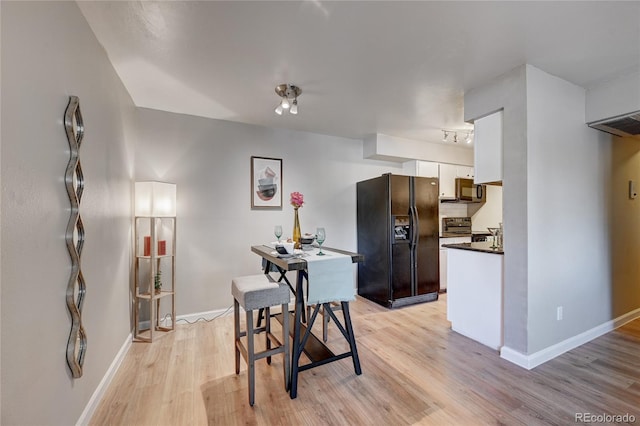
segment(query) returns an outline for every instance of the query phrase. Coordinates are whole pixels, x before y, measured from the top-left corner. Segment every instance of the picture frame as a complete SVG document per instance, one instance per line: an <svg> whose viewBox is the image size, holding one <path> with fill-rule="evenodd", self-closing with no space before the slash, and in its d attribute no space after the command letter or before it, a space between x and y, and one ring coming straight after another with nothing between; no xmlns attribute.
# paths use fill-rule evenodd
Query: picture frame
<svg viewBox="0 0 640 426"><path fill-rule="evenodd" d="M282 159L266 157L251 156L251 210L282 210Z"/></svg>

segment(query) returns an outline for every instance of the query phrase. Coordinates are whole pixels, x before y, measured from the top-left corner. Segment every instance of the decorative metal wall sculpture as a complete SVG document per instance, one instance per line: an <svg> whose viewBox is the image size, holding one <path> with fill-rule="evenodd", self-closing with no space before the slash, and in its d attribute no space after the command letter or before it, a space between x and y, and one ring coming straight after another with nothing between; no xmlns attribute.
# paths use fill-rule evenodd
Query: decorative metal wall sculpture
<svg viewBox="0 0 640 426"><path fill-rule="evenodd" d="M84 132L82 117L79 105L79 98L75 96L70 96L68 105L66 109L64 121L66 133L70 148L70 158L66 169L65 178L66 189L71 203L71 213L65 236L66 243L71 259L72 264L71 275L68 283L66 295L66 303L72 319L72 324L67 346L67 362L74 378L82 377L82 369L87 341L81 318L83 301L85 293L85 283L81 269L81 254L84 241L84 226L80 215L79 208L84 186L84 181L79 156L79 150Z"/></svg>

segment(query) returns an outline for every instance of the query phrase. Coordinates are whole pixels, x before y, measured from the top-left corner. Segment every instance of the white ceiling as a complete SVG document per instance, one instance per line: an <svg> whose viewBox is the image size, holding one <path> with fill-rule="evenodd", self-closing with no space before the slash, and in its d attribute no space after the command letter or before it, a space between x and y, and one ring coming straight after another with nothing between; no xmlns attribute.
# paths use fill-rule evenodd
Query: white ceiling
<svg viewBox="0 0 640 426"><path fill-rule="evenodd" d="M640 65L640 2L589 1L585 2L467 2L333 1L308 1L204 2L184 1L140 2L77 2L137 106L219 119L354 138L374 133L439 143L443 129L471 128L463 120L463 97L465 90L477 87L526 62L585 88L599 81L615 76ZM292 83L302 87L298 116L274 114L278 99L273 88L280 83Z"/></svg>

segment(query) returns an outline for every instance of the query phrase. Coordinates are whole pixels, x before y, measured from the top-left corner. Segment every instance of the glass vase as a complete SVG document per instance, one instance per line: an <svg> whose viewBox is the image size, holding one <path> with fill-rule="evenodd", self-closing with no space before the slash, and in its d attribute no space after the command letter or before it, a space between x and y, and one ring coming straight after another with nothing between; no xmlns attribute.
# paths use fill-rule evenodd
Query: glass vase
<svg viewBox="0 0 640 426"><path fill-rule="evenodd" d="M299 249L301 248L301 232L298 213L298 209L296 206L294 209L294 219L293 234L294 248Z"/></svg>

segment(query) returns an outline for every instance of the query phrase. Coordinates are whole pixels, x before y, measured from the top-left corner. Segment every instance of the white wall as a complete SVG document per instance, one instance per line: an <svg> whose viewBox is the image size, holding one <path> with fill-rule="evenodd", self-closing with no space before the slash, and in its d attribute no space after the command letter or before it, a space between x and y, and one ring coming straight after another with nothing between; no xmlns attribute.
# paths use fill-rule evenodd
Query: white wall
<svg viewBox="0 0 640 426"><path fill-rule="evenodd" d="M640 111L640 66L637 66L617 76L597 83L588 89L586 97L585 118L585 122L592 122L634 112Z"/></svg>
<svg viewBox="0 0 640 426"><path fill-rule="evenodd" d="M505 231L505 261L504 310L505 346L510 350L524 355L532 354L573 337L613 319L612 306L611 256L608 212L611 169L611 139L605 134L588 128L584 123L585 90L529 65L525 65L501 77L484 87L465 94L465 119L469 120L504 107L504 142L503 219ZM564 307L564 320L556 321L556 309L559 305Z"/></svg>
<svg viewBox="0 0 640 426"><path fill-rule="evenodd" d="M610 136L589 128L584 123L585 89L529 66L527 72L528 222L528 257L529 353L533 353L591 329L612 319L611 281L608 218L611 143ZM563 321L556 321L556 308L563 306Z"/></svg>
<svg viewBox="0 0 640 426"><path fill-rule="evenodd" d="M1 135L2 231L1 252L2 420L3 425L70 425L76 422L130 332L129 289L133 152L128 136L134 111L133 104L75 2L2 2L1 45L2 64ZM82 317L88 340L83 377L74 380L68 370L65 354L71 324L65 297L71 262L63 239L71 210L63 178L70 155L62 119L70 95L78 95L86 129L80 151L85 187L80 209L86 232L86 239L82 255L82 268L87 287Z"/></svg>
<svg viewBox="0 0 640 426"><path fill-rule="evenodd" d="M528 316L527 289L528 260L527 203L527 144L526 133L527 129L526 106L526 66L521 66L495 79L484 86L466 92L464 102L465 121L471 121L503 108L503 216L504 238L504 345L523 354L527 353Z"/></svg>
<svg viewBox="0 0 640 426"><path fill-rule="evenodd" d="M486 185L486 203L479 205L469 205L469 213L472 219L472 230L487 232L488 227L497 228L502 221L503 213L503 200L502 187L494 185Z"/></svg>
<svg viewBox="0 0 640 426"><path fill-rule="evenodd" d="M178 316L224 308L231 306L230 283L233 276L260 273L260 257L250 252L250 246L276 240L273 234L273 225L282 224L286 236L292 235L293 209L289 203L289 194L294 191L302 192L306 202L299 212L302 232L315 232L316 227L324 226L327 232L326 245L355 251L357 247L356 230L356 182L388 172L401 173L402 164L362 159L362 141L301 132L270 128L144 109L139 109L140 133L136 141L136 180L157 179L176 183L178 200L176 272L178 295L176 299ZM283 158L283 209L279 211L252 211L250 207L250 159L251 155Z"/></svg>
<svg viewBox="0 0 640 426"><path fill-rule="evenodd" d="M459 145L420 141L380 134L373 134L366 137L364 141L364 145L363 154L364 158L393 161L405 162L409 160L422 160L434 162L456 164L472 166L474 161L473 150Z"/></svg>

